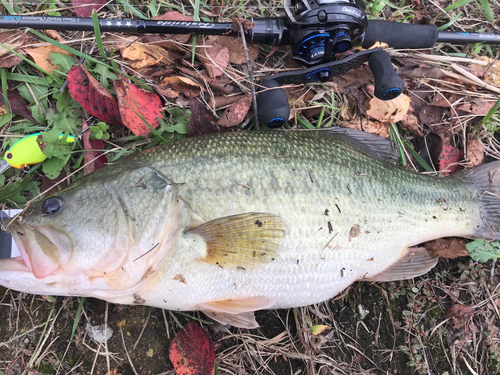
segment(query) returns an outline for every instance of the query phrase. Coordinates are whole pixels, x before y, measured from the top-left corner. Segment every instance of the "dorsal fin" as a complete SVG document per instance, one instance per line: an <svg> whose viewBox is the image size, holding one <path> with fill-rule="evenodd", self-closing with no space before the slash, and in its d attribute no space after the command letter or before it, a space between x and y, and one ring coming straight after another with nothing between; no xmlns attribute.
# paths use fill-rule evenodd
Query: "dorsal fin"
<svg viewBox="0 0 500 375"><path fill-rule="evenodd" d="M384 138L374 134L372 134L354 129L346 128L334 127L325 129L324 130L329 132L336 137L343 140L348 144L360 151L377 159L385 161L395 165L399 159L399 153L393 142L389 139Z"/></svg>

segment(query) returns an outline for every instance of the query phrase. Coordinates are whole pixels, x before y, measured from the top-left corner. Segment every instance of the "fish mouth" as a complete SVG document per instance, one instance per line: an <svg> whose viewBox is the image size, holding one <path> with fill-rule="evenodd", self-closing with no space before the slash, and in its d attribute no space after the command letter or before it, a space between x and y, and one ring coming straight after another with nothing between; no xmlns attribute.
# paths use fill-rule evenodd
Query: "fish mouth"
<svg viewBox="0 0 500 375"><path fill-rule="evenodd" d="M55 273L59 267L61 259L61 253L60 248L65 245L65 235L53 234L55 232L51 228L41 225L36 227L24 226L15 221L9 229L20 252L21 256L2 261L2 266L0 270L4 271L8 270L30 272L38 279L42 279Z"/></svg>

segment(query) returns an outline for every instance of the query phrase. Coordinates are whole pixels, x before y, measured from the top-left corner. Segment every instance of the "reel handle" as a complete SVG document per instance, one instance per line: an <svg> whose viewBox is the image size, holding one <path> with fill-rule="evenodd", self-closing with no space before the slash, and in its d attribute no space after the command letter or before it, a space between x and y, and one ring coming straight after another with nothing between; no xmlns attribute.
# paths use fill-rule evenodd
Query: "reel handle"
<svg viewBox="0 0 500 375"><path fill-rule="evenodd" d="M378 50L378 51L371 53L369 59L369 66L373 74L375 83L375 91L374 93L376 97L382 100L390 100L395 98L400 95L404 88L405 84L401 77L393 69L389 54L383 50Z"/></svg>
<svg viewBox="0 0 500 375"><path fill-rule="evenodd" d="M280 87L280 84L272 78L265 78L261 85L272 90L260 91L257 95L258 115L259 121L264 125L271 128L279 127L286 123L290 115L290 108L287 97L284 92Z"/></svg>

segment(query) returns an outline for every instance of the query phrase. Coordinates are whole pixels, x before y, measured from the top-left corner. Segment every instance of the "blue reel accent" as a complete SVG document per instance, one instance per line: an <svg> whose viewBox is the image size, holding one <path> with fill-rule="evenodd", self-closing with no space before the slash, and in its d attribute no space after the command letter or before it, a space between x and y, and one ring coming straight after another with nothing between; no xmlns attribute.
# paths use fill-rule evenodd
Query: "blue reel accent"
<svg viewBox="0 0 500 375"><path fill-rule="evenodd" d="M326 67L315 71L304 76L304 83L306 83L315 82L320 80L318 76L319 73L323 71L325 71L329 72L329 77L333 76L331 69Z"/></svg>
<svg viewBox="0 0 500 375"><path fill-rule="evenodd" d="M401 90L397 88L393 88L386 90L383 94L383 99L385 100L389 100L393 99L397 97L401 94Z"/></svg>
<svg viewBox="0 0 500 375"><path fill-rule="evenodd" d="M286 122L283 118L279 117L271 119L267 125L269 127L277 127L285 124Z"/></svg>
<svg viewBox="0 0 500 375"><path fill-rule="evenodd" d="M311 36L307 38L297 47L296 52L297 55L304 56L310 59L315 59L319 56L322 56L324 53L326 48L325 44L326 38L330 37L330 35L325 33L320 33Z"/></svg>

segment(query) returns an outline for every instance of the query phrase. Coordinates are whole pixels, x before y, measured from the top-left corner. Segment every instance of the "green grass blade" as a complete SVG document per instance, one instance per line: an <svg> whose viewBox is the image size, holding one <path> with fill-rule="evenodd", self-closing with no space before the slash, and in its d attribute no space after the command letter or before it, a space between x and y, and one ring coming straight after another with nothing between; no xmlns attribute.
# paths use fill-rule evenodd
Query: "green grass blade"
<svg viewBox="0 0 500 375"><path fill-rule="evenodd" d="M448 12L455 9L468 4L472 2L474 0L460 0L454 3L453 3L444 9L447 13Z"/></svg>
<svg viewBox="0 0 500 375"><path fill-rule="evenodd" d="M425 171L430 172L434 172L434 171L422 157L403 139L401 140L405 147L409 152L415 159L424 169Z"/></svg>
<svg viewBox="0 0 500 375"><path fill-rule="evenodd" d="M85 302L85 297L81 297L80 300L80 302L76 312L75 321L74 319L71 335L69 339L70 343L73 338L77 328L79 321L81 317L81 313L83 308L84 300Z"/></svg>
<svg viewBox="0 0 500 375"><path fill-rule="evenodd" d="M306 129L315 129L316 127L309 122L309 121L302 116L297 116L297 120L302 127Z"/></svg>
<svg viewBox="0 0 500 375"><path fill-rule="evenodd" d="M402 143L402 140L395 124L391 123L390 125L389 123L389 128L391 135L391 137L397 145L401 160L402 167L407 165L406 157Z"/></svg>
<svg viewBox="0 0 500 375"><path fill-rule="evenodd" d="M448 28L454 24L463 14L464 13L460 12L449 22L444 25L443 25L439 27L438 28L439 31L442 31Z"/></svg>
<svg viewBox="0 0 500 375"><path fill-rule="evenodd" d="M96 11L92 9L92 20L94 29L94 33L96 41L96 43L101 54L103 58L107 61L108 61L108 56L107 58L106 52L103 46L102 37L99 23L99 19Z"/></svg>
<svg viewBox="0 0 500 375"><path fill-rule="evenodd" d="M499 110L500 106L500 98L499 98L494 105L488 112L481 122L483 125L487 123L495 113Z"/></svg>
<svg viewBox="0 0 500 375"><path fill-rule="evenodd" d="M9 1L5 0L2 0L1 2L2 4L6 9L9 13L9 14L14 15L15 13L15 12Z"/></svg>
<svg viewBox="0 0 500 375"><path fill-rule="evenodd" d="M489 0L479 0L480 3L484 11L486 16L490 22L494 23L495 21L493 13L489 3Z"/></svg>
<svg viewBox="0 0 500 375"><path fill-rule="evenodd" d="M130 4L128 0L118 0L119 4L123 6L125 8L124 9L128 10L138 17L145 20L148 20L148 17L145 15L135 7L134 6Z"/></svg>
<svg viewBox="0 0 500 375"><path fill-rule="evenodd" d="M8 88L7 73L4 67L0 70L0 77L2 93L3 97L3 101L6 108L6 115L10 116L10 107L9 103L7 99L7 92Z"/></svg>

